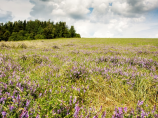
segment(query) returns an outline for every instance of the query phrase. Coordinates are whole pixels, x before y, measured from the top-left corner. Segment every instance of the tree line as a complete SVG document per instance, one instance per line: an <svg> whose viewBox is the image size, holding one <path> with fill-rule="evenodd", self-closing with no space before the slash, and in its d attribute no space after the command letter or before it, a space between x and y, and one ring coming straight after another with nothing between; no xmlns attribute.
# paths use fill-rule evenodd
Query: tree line
<svg viewBox="0 0 158 118"><path fill-rule="evenodd" d="M63 38L79 38L81 37L80 34L77 34L74 28L74 26L71 26L69 30L68 25L67 27L66 22L61 22L61 21L56 23L48 21L42 21L38 20L32 21L25 21L27 20L21 21L20 20L18 21L10 22L10 21L4 24L2 23L0 23L0 41L13 41L26 40L43 39Z"/></svg>

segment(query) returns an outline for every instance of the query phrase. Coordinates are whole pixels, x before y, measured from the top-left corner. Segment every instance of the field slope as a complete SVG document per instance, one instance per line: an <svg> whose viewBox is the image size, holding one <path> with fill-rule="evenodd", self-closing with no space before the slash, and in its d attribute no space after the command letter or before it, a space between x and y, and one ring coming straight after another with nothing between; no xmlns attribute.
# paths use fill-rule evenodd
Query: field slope
<svg viewBox="0 0 158 118"><path fill-rule="evenodd" d="M38 118L61 118L63 117L68 118L73 117L77 118L82 117L97 118L112 117L116 118L127 117L133 118L138 117L153 117L157 118L158 116L158 91L158 39L131 39L95 38L71 38L69 39L36 40L28 41L4 42L0 42L0 117L23 118L29 118L27 117Z"/></svg>

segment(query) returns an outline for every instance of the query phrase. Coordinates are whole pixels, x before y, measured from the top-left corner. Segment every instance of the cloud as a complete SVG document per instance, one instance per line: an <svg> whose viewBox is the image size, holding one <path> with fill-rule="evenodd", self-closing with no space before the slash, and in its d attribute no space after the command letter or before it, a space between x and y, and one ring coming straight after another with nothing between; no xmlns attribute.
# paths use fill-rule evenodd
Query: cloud
<svg viewBox="0 0 158 118"><path fill-rule="evenodd" d="M0 4L0 8L5 12L8 12L9 15L9 12L12 13L12 20L11 18L9 19L6 18L5 22L9 21L7 20L15 21L20 20L24 20L28 18L29 16L30 18L30 12L33 6L29 1L30 0L0 0L2 4Z"/></svg>
<svg viewBox="0 0 158 118"><path fill-rule="evenodd" d="M121 15L125 17L138 17L143 14L152 10L156 8L158 8L158 0L129 0L122 2L122 3L118 1L113 3L112 11L116 14Z"/></svg>
<svg viewBox="0 0 158 118"><path fill-rule="evenodd" d="M0 22L6 23L4 22L9 21L11 21L13 19L12 14L10 11L3 11L1 8L0 11Z"/></svg>
<svg viewBox="0 0 158 118"><path fill-rule="evenodd" d="M121 37L144 36L144 34L150 36L156 36L156 32L157 28L152 26L151 21L157 23L157 18L156 20L155 14L157 14L158 4L158 0L85 0L47 0L0 0L4 3L0 5L1 10L4 12L0 12L0 16L1 20L5 21L10 20L33 20L37 19L42 20L47 20L51 19L51 21L57 22L61 21L66 22L68 26L74 25L77 32L81 34L82 37ZM147 14L151 14L153 12L152 18Z"/></svg>
<svg viewBox="0 0 158 118"><path fill-rule="evenodd" d="M31 17L31 18L35 19L39 19L43 20L47 19L51 19L52 17L51 13L53 9L54 9L58 6L55 4L51 4L50 5L49 0L30 0L30 2L34 5L30 13Z"/></svg>
<svg viewBox="0 0 158 118"><path fill-rule="evenodd" d="M30 0L30 2L35 6L32 9L31 13L30 13L32 17L35 17L40 19L44 17L46 18L50 17L48 18L54 19L54 17L68 17L74 19L84 19L88 16L87 15L90 11L89 12L89 7L88 7L90 3L90 1L88 2L86 2L82 0L81 1L77 0L73 0L73 2L69 0Z"/></svg>
<svg viewBox="0 0 158 118"><path fill-rule="evenodd" d="M138 18L143 17L144 13L148 12L154 9L158 8L158 0L118 0L120 1L116 0L85 0L87 1L81 0L73 0L73 2L70 0L30 0L31 3L34 4L34 8L33 6L31 13L31 16L40 18L44 17L49 18L47 17L54 19L53 17L60 17L64 18L68 17L77 20L85 19L89 19L93 22L96 22L101 21L99 22L109 23L109 20L121 17L132 18ZM93 12L90 11L90 8L93 8Z"/></svg>
<svg viewBox="0 0 158 118"><path fill-rule="evenodd" d="M135 32L134 27L135 29L139 23L142 23L146 21L146 13L147 13L157 8L158 8L158 0L118 0L86 0L87 1L81 0L73 0L73 2L70 0L30 0L30 1L34 6L31 12L31 16L40 19L44 19L46 20L51 19L51 20L56 22L61 21L65 21L68 25L69 26L74 25L76 29L77 32L81 34L82 37L124 37L128 36L126 34L130 35L130 36L134 35L131 32ZM143 33L142 29L138 28L136 28L138 29L141 29L136 31ZM143 23L145 24L141 26L145 26L147 24ZM126 32L126 31L130 31L130 32ZM139 35L138 32L137 35Z"/></svg>

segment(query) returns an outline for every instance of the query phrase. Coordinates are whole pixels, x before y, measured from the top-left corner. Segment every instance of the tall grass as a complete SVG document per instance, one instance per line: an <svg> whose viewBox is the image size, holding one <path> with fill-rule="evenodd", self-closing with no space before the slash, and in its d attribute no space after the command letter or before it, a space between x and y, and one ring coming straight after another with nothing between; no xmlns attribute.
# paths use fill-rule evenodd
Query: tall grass
<svg viewBox="0 0 158 118"><path fill-rule="evenodd" d="M145 118L158 117L158 43L158 39L113 39L64 39L42 40L28 41L6 42L0 42L0 117L9 117L13 118L17 117L22 118L34 117L38 118L47 117L57 118L62 117L74 117L76 118L83 117L92 118L90 117L99 118L110 117L117 118L128 117L133 118L138 117Z"/></svg>

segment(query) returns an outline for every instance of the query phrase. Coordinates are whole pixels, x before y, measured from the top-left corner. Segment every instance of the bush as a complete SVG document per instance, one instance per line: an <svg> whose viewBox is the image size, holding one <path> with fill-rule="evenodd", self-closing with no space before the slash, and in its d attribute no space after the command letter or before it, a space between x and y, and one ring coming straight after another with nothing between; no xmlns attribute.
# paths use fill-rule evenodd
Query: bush
<svg viewBox="0 0 158 118"><path fill-rule="evenodd" d="M44 36L40 34L37 34L35 37L35 39L44 39Z"/></svg>

